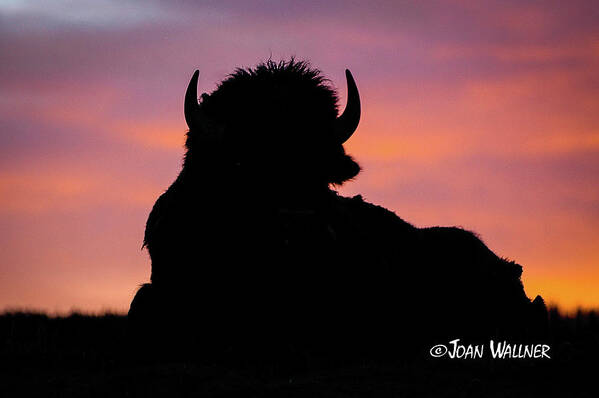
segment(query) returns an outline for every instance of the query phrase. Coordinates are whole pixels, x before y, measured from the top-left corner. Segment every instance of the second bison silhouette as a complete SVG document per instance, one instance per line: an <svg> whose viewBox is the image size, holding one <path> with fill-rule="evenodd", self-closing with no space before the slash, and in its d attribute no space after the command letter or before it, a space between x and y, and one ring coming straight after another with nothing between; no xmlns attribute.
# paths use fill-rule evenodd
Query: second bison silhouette
<svg viewBox="0 0 599 398"><path fill-rule="evenodd" d="M343 198L333 188L357 176L361 167L344 151L343 144L356 130L360 117L360 97L351 73L346 70L348 98L344 112L338 116L338 96L327 80L307 63L292 60L278 63L270 61L249 69L238 69L209 94L197 98L198 71L193 75L185 97L185 116L189 129L183 168L175 181L154 205L147 222L144 242L152 259L151 283L142 286L133 300L129 314L135 332L157 344L172 341L193 341L215 347L287 345L323 350L347 347L366 350L390 349L414 340L433 343L436 339L525 335L543 317L545 307L540 296L533 304L526 296L520 278L522 266L498 257L472 233L458 228L416 228L390 211L364 201L361 197Z"/></svg>

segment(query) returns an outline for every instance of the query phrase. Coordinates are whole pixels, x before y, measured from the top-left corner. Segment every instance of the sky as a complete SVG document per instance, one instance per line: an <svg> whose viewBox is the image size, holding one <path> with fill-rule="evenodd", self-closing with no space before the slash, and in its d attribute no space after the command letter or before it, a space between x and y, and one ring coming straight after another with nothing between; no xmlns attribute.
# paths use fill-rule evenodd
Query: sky
<svg viewBox="0 0 599 398"><path fill-rule="evenodd" d="M356 180L339 189L344 195L362 194L366 200L387 207L415 226L456 225L476 232L495 253L522 264L524 288L531 299L538 295L570 312L578 307L599 308L599 40L599 5L594 1L306 1L219 1L45 0L0 0L0 309L34 309L57 313L79 310L90 312L126 311L138 285L149 280L150 261L146 251L141 249L145 220L155 200L179 174L184 149L183 94L193 70L201 69L200 90L209 92L237 66L251 66L268 59L304 58L330 78L345 104L344 68L350 68L360 89L363 106L362 122L345 148L365 169Z"/></svg>

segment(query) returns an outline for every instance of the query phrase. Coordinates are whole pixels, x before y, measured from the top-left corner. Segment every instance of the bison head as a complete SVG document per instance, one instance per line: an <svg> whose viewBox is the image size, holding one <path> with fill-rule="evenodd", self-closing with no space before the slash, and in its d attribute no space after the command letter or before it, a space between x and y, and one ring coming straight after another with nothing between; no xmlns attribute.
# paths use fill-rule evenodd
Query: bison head
<svg viewBox="0 0 599 398"><path fill-rule="evenodd" d="M185 98L185 116L189 129L186 143L187 151L184 169L209 168L211 173L217 173L221 179L244 181L251 180L253 185L263 183L278 186L292 185L304 187L320 185L340 184L356 176L360 170L359 165L344 151L343 144L357 128L360 116L360 101L357 87L350 72L346 70L348 98L344 112L338 116L338 98L336 92L318 70L312 68L305 62L291 60L277 63L270 60L254 68L238 69L229 76L210 94L202 94L198 104L197 88L199 71L195 72L189 84Z"/></svg>

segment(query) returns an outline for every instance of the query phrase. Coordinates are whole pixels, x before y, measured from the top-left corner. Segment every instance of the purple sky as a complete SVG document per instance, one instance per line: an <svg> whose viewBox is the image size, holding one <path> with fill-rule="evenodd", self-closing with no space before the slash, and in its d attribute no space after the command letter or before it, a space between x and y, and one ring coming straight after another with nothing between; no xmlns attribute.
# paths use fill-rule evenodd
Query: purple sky
<svg viewBox="0 0 599 398"><path fill-rule="evenodd" d="M364 106L362 125L346 147L366 171L341 190L347 194L362 193L367 200L383 205L417 226L458 225L476 231L496 253L524 265L524 282L529 297L538 294L567 308L599 306L599 80L599 7L595 1L482 1L440 2L393 1L261 2L234 1L194 2L84 0L80 1L0 1L0 276L0 308L36 308L52 311L126 309L137 285L149 278L150 264L146 252L140 250L145 220L157 196L168 187L180 169L185 128L181 107L184 91L193 69L201 69L200 89L209 92L237 66L251 66L270 57L276 60L293 56L309 60L338 86L344 102L344 68L350 67L358 83Z"/></svg>

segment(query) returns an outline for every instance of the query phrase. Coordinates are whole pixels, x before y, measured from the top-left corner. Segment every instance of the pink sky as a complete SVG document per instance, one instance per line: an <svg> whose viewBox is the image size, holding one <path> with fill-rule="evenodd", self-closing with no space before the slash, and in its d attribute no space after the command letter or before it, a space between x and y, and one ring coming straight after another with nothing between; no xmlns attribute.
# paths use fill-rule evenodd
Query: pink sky
<svg viewBox="0 0 599 398"><path fill-rule="evenodd" d="M344 194L361 193L369 201L386 206L417 226L458 225L477 232L494 252L524 265L524 285L529 296L541 295L569 310L579 306L599 308L599 99L599 8L594 1L343 2L316 2L266 1L251 5L247 2L193 2L86 0L80 2L11 0L0 4L0 296L0 308L34 308L50 311L126 309L138 285L148 280L151 265L146 252L140 250L145 220L157 196L168 187L180 169L185 129L182 108L183 93L193 69L201 69L201 90L209 91L237 66L250 66L269 58L280 59L295 55L321 69L345 95L343 70L350 67L359 85L363 102L362 125L346 147L365 169L358 179L342 188Z"/></svg>

